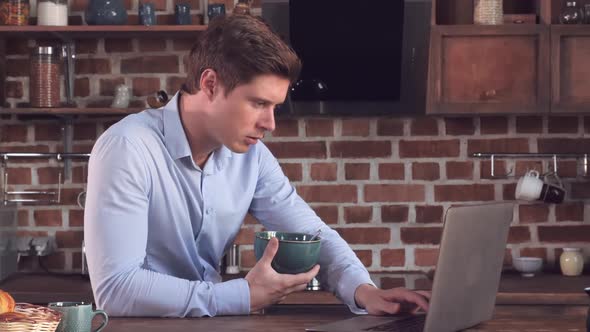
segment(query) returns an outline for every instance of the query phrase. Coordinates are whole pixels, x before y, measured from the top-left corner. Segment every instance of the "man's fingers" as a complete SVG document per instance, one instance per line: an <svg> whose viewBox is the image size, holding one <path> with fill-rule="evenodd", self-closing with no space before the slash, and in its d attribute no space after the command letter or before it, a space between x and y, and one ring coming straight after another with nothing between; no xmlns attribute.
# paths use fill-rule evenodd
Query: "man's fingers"
<svg viewBox="0 0 590 332"><path fill-rule="evenodd" d="M269 241L266 247L263 255L260 260L261 263L270 265L272 261L278 250L279 244L278 240L274 237L269 240Z"/></svg>
<svg viewBox="0 0 590 332"><path fill-rule="evenodd" d="M288 288L285 290L285 294L289 294L293 292L302 291L306 289L308 284L309 283L304 283L302 284L301 284Z"/></svg>
<svg viewBox="0 0 590 332"><path fill-rule="evenodd" d="M416 293L420 294L426 298L427 298L429 302L431 298L431 292L427 291L415 291Z"/></svg>
<svg viewBox="0 0 590 332"><path fill-rule="evenodd" d="M429 307L428 302L429 297L418 292L414 292L403 288L399 288L397 289L392 289L388 290L384 298L390 301L395 302L405 302L414 303L427 312Z"/></svg>
<svg viewBox="0 0 590 332"><path fill-rule="evenodd" d="M315 265L311 270L304 273L302 273L291 275L285 275L285 279L287 283L288 287L291 287L302 284L306 284L310 282L318 273L320 269L320 265Z"/></svg>
<svg viewBox="0 0 590 332"><path fill-rule="evenodd" d="M398 303L383 301L379 301L379 304L377 309L384 313L389 314L396 314L400 311L401 307L402 306Z"/></svg>
<svg viewBox="0 0 590 332"><path fill-rule="evenodd" d="M411 292L413 293L410 293L410 301L416 304L425 311L428 311L429 307L428 298L420 293L415 292Z"/></svg>

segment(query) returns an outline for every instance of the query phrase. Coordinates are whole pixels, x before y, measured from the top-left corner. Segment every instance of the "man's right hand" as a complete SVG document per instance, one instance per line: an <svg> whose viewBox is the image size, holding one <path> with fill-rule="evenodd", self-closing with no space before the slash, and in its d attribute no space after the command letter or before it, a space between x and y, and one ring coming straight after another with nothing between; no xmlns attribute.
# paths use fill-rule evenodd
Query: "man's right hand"
<svg viewBox="0 0 590 332"><path fill-rule="evenodd" d="M263 255L253 268L249 271L245 278L248 282L250 290L250 306L251 312L260 310L270 305L281 301L290 293L305 290L309 282L316 276L319 271L319 265L314 266L310 271L303 273L291 275L292 274L279 274L271 267L271 263L278 249L279 243L277 238L271 238L265 250Z"/></svg>

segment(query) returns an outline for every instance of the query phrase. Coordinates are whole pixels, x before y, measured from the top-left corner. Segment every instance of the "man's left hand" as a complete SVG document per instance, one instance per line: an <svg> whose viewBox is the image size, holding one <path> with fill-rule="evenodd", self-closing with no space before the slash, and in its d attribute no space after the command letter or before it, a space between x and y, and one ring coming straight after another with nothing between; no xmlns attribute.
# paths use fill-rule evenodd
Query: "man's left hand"
<svg viewBox="0 0 590 332"><path fill-rule="evenodd" d="M357 287L354 297L357 304L361 307L366 309L369 314L374 315L379 315L394 314L405 311L415 313L420 309L428 311L429 306L428 302L431 296L430 292L422 291L412 291L405 288L380 289L368 284L364 284Z"/></svg>

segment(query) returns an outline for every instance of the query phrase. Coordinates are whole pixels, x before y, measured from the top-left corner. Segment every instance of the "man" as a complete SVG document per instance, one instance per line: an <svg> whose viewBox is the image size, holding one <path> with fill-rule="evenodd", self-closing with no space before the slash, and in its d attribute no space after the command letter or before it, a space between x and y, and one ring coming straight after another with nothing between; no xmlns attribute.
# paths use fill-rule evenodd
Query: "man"
<svg viewBox="0 0 590 332"><path fill-rule="evenodd" d="M116 316L166 316L173 317L247 314L278 302L291 292L302 290L319 271L318 278L356 313L384 314L398 312L403 302L427 310L428 293L417 293L404 289L380 290L374 286L367 271L338 233L326 226L296 193L273 156L260 139L275 128L274 109L284 101L289 87L298 76L301 64L294 52L255 17L234 15L213 21L190 52L186 85L163 109L153 109L129 116L107 130L96 142L90 160L85 216L85 239L90 276L97 306ZM275 273L270 264L278 248L278 240L271 240L262 258L244 278L221 282L218 265L226 249L232 244L248 211L268 229L312 233L322 228L322 246L319 265L306 273L287 275Z"/></svg>

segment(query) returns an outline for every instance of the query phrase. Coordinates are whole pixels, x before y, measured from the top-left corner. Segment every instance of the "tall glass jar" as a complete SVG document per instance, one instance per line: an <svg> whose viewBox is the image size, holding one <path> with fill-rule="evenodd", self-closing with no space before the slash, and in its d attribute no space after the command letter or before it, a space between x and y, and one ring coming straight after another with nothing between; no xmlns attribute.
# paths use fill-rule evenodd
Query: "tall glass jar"
<svg viewBox="0 0 590 332"><path fill-rule="evenodd" d="M482 25L498 25L503 23L503 0L475 0L474 5L474 23Z"/></svg>
<svg viewBox="0 0 590 332"><path fill-rule="evenodd" d="M45 26L68 26L68 11L67 0L38 0L37 13L37 18L38 16L37 24Z"/></svg>
<svg viewBox="0 0 590 332"><path fill-rule="evenodd" d="M32 107L56 107L60 106L60 83L61 63L60 48L51 46L38 46L33 49L30 59L30 70L29 83L30 103Z"/></svg>
<svg viewBox="0 0 590 332"><path fill-rule="evenodd" d="M570 276L577 276L581 274L583 270L584 264L584 260L580 248L564 248L559 260L560 260L560 267L563 275Z"/></svg>
<svg viewBox="0 0 590 332"><path fill-rule="evenodd" d="M19 26L28 25L29 18L30 14L30 7L29 0L0 0L0 25L17 25Z"/></svg>

